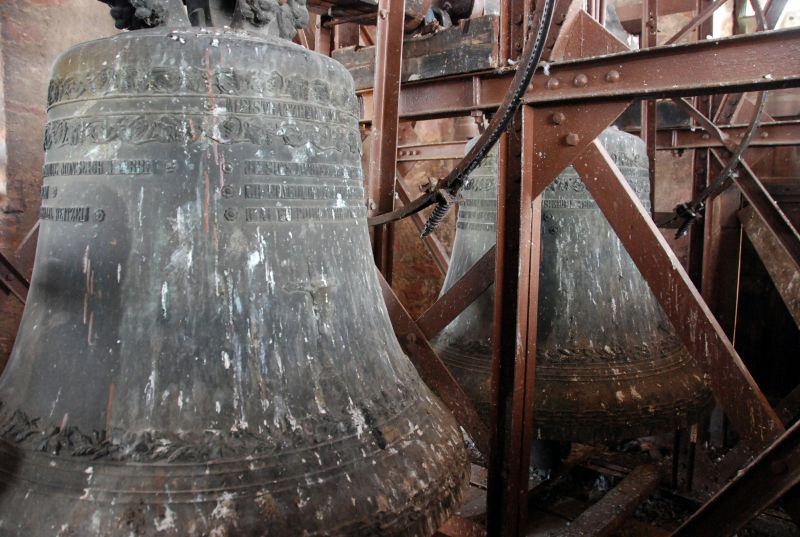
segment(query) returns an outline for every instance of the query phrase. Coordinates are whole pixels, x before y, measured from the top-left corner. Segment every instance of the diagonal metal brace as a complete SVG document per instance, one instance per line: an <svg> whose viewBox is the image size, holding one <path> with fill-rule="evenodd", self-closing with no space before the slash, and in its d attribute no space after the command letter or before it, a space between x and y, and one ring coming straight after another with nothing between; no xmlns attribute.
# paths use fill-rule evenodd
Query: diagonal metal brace
<svg viewBox="0 0 800 537"><path fill-rule="evenodd" d="M395 332L401 345L411 360L423 380L450 410L458 422L469 434L479 450L485 454L489 452L489 431L477 412L474 405L431 346L421 329L406 310L382 275L378 273L382 293Z"/></svg>
<svg viewBox="0 0 800 537"><path fill-rule="evenodd" d="M609 155L596 139L573 163L573 165L652 290L682 341L705 374L713 393L745 443L753 450L762 450L785 430L777 415L767 401L670 247Z"/></svg>

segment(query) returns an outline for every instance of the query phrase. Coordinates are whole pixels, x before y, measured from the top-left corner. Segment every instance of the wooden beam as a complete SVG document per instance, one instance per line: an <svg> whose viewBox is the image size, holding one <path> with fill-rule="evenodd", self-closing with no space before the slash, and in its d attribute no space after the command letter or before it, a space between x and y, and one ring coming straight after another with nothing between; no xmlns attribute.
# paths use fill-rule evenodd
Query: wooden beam
<svg viewBox="0 0 800 537"><path fill-rule="evenodd" d="M402 81L406 82L499 68L497 55L498 33L498 16L486 16L470 20L460 25L445 29L425 37L418 37L406 40L403 45L402 58ZM345 66L353 76L357 90L372 87L374 75L376 46L351 47L334 50L331 56Z"/></svg>
<svg viewBox="0 0 800 537"><path fill-rule="evenodd" d="M633 469L622 481L576 519L564 530L557 533L555 537L606 537L614 533L634 512L639 505L658 487L660 480L660 473L657 467L653 465L641 465Z"/></svg>

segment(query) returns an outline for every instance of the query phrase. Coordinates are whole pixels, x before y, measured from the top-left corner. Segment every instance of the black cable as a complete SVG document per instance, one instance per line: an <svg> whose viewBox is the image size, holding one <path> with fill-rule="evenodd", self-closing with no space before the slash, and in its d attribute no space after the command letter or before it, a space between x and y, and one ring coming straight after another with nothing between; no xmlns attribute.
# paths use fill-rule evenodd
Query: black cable
<svg viewBox="0 0 800 537"><path fill-rule="evenodd" d="M437 207L427 222L421 236L429 235L448 212L454 198L471 172L477 168L506 129L522 101L522 97L529 86L544 49L554 10L555 0L545 0L542 8L540 21L534 39L528 39L523 54L524 59L519 65L511 84L513 91L507 95L485 130L480 136L474 146L442 181L437 189L415 200L401 209L369 218L367 222L371 225L386 224L410 216L435 203Z"/></svg>
<svg viewBox="0 0 800 537"><path fill-rule="evenodd" d="M707 199L713 195L717 195L728 188L730 176L738 165L744 152L749 146L753 136L760 122L768 92L764 91L758 93L754 115L741 141L722 170L711 184L710 184L692 200L678 205L670 218L661 223L659 227L664 227L679 219L684 220L676 231L675 238L679 239L687 235L692 224L703 218ZM756 15L757 31L764 31L767 27L767 22L762 8L758 0L749 0Z"/></svg>

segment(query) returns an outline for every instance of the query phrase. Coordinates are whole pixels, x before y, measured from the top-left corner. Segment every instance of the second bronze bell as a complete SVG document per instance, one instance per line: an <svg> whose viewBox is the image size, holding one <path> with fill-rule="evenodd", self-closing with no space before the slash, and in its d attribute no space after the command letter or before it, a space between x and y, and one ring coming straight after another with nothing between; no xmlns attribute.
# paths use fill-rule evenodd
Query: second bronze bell
<svg viewBox="0 0 800 537"><path fill-rule="evenodd" d="M667 431L692 423L711 398L702 378L641 275L572 167L565 170L543 194L542 249L540 278L534 428L538 439L571 441L622 440ZM433 345L444 361L487 419L489 419L493 286L474 302L440 334ZM443 291L448 290L495 242L497 162L495 149L467 181L459 210L453 252ZM611 127L599 137L643 203L649 205L649 185L646 153L642 140Z"/></svg>

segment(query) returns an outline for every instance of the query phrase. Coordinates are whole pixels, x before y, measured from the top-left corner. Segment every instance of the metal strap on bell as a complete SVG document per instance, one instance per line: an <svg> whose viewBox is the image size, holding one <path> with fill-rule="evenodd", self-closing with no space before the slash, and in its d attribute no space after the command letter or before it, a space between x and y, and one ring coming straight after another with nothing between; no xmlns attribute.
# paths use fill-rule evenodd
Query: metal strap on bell
<svg viewBox="0 0 800 537"><path fill-rule="evenodd" d="M639 271L574 170L570 166L543 193L542 250L540 275L535 409L534 416L537 438L552 440L618 440L667 431L693 422L710 398L704 382ZM434 342L444 362L487 417L489 413L491 344L494 290L492 286L448 326ZM463 187L452 257L443 290L449 289L495 242L497 162L495 150ZM611 127L600 136L601 141L643 203L649 207L649 184L646 151L642 140Z"/></svg>
<svg viewBox="0 0 800 537"><path fill-rule="evenodd" d="M362 184L357 106L351 75L337 62L285 41L224 30L158 28L130 32L76 46L58 58L50 85L40 238L28 302L10 363L0 383L0 534L33 537L115 535L421 536L431 534L452 511L467 480L468 468L459 427L422 382L396 340L381 296L371 257Z"/></svg>

